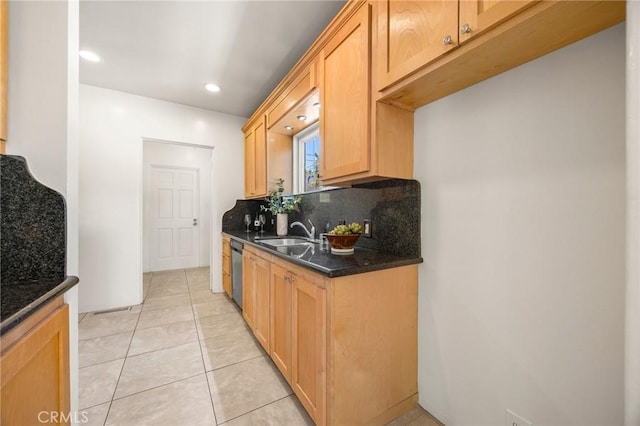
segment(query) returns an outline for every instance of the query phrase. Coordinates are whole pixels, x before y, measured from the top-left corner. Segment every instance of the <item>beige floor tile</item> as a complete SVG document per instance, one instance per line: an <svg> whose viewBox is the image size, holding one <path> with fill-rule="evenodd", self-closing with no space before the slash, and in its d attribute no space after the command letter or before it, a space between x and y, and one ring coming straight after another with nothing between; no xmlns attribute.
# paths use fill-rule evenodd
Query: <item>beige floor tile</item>
<svg viewBox="0 0 640 426"><path fill-rule="evenodd" d="M412 421L416 419L422 415L426 413L420 406L416 406L415 408L409 411L387 424L387 426L405 426Z"/></svg>
<svg viewBox="0 0 640 426"><path fill-rule="evenodd" d="M153 272L146 272L148 273L143 273L143 285L147 285L150 284L151 281L153 276Z"/></svg>
<svg viewBox="0 0 640 426"><path fill-rule="evenodd" d="M215 298L211 301L194 303L193 305L196 318L206 317L207 316L216 315L234 312L237 312L237 309L233 303L229 301L224 299L225 295L221 297Z"/></svg>
<svg viewBox="0 0 640 426"><path fill-rule="evenodd" d="M126 359L116 391L115 397L119 398L196 375L205 372L198 342L183 345L130 357Z"/></svg>
<svg viewBox="0 0 640 426"><path fill-rule="evenodd" d="M121 359L78 369L79 371L79 407L82 409L90 407L110 401L111 400L125 359Z"/></svg>
<svg viewBox="0 0 640 426"><path fill-rule="evenodd" d="M208 339L200 341L205 364L205 369L208 371L224 367L235 363L266 355L260 345L253 337L247 329L224 334Z"/></svg>
<svg viewBox="0 0 640 426"><path fill-rule="evenodd" d="M183 321L192 320L194 319L193 308L189 305L182 305L150 310L146 310L142 312L138 322L137 329L140 329L152 327Z"/></svg>
<svg viewBox="0 0 640 426"><path fill-rule="evenodd" d="M145 299L144 306L143 310L147 310L164 308L168 307L190 305L191 301L189 294L180 294L178 295L165 296L157 297L148 297Z"/></svg>
<svg viewBox="0 0 640 426"><path fill-rule="evenodd" d="M159 326L141 329L136 329L131 344L129 351L129 356L131 356L184 344L198 341L198 336L194 320L188 320Z"/></svg>
<svg viewBox="0 0 640 426"><path fill-rule="evenodd" d="M236 364L207 373L208 379L217 420L221 423L239 416L261 407L291 394L291 389L270 361L263 356Z"/></svg>
<svg viewBox="0 0 640 426"><path fill-rule="evenodd" d="M214 293L207 287L202 289L191 289L190 292L192 303L199 303L211 301L215 299L217 295Z"/></svg>
<svg viewBox="0 0 640 426"><path fill-rule="evenodd" d="M199 339L206 339L241 330L245 331L249 330L240 313L236 311L236 312L227 313L218 315L199 318L196 319L196 323Z"/></svg>
<svg viewBox="0 0 640 426"><path fill-rule="evenodd" d="M78 322L82 321L82 320L86 315L86 313L79 313L78 316Z"/></svg>
<svg viewBox="0 0 640 426"><path fill-rule="evenodd" d="M80 411L78 415L79 424L86 426L103 426L104 424L109 410L110 402L109 402L89 408Z"/></svg>
<svg viewBox="0 0 640 426"><path fill-rule="evenodd" d="M205 376L199 375L121 399L113 401L106 424L124 426L152 425L157 426L164 425L168 426L181 425L215 425L216 423Z"/></svg>
<svg viewBox="0 0 640 426"><path fill-rule="evenodd" d="M190 291L199 290L210 290L210 283L209 279L204 280L203 278L203 280L191 281L189 282L188 286L190 290Z"/></svg>
<svg viewBox="0 0 640 426"><path fill-rule="evenodd" d="M134 330L140 314L137 312L129 313L123 314L107 314L97 315L89 314L85 316L79 324L79 339L84 340L121 333Z"/></svg>
<svg viewBox="0 0 640 426"><path fill-rule="evenodd" d="M314 425L314 423L295 396L290 396L267 405L263 407L234 419L224 424L226 426L280 426L287 425L291 426Z"/></svg>
<svg viewBox="0 0 640 426"><path fill-rule="evenodd" d="M151 284L148 293L148 297L158 297L175 295L182 294L189 294L189 288L186 282L177 282L155 283Z"/></svg>
<svg viewBox="0 0 640 426"><path fill-rule="evenodd" d="M133 331L79 341L79 367L84 367L113 360L125 358L133 335Z"/></svg>
<svg viewBox="0 0 640 426"><path fill-rule="evenodd" d="M419 416L406 424L406 426L441 426L441 424L427 413L426 413Z"/></svg>

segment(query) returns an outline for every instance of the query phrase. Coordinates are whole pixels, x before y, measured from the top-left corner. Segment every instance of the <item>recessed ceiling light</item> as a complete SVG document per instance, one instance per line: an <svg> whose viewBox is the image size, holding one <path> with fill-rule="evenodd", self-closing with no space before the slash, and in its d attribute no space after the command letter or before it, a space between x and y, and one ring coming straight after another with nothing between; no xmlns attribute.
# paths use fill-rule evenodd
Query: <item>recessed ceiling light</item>
<svg viewBox="0 0 640 426"><path fill-rule="evenodd" d="M293 131L293 127L291 126L284 126L285 130L291 131L292 129Z"/></svg>
<svg viewBox="0 0 640 426"><path fill-rule="evenodd" d="M79 56L88 61L93 62L101 62L102 58L94 52L86 50L82 50L80 51L79 52Z"/></svg>
<svg viewBox="0 0 640 426"><path fill-rule="evenodd" d="M299 115L298 114L297 119L301 121L304 121L308 118L304 115Z"/></svg>
<svg viewBox="0 0 640 426"><path fill-rule="evenodd" d="M220 91L221 90L219 86L215 84L211 83L208 83L204 86L207 91L215 93Z"/></svg>
<svg viewBox="0 0 640 426"><path fill-rule="evenodd" d="M320 102L316 102L312 104L314 105L313 106L317 108L321 107L320 106Z"/></svg>

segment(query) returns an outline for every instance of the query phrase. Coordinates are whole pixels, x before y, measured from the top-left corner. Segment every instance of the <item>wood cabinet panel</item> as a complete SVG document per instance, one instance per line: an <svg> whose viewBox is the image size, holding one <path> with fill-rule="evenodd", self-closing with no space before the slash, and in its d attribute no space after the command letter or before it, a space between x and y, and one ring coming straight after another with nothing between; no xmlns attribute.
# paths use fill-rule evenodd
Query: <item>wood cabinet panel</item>
<svg viewBox="0 0 640 426"><path fill-rule="evenodd" d="M1 424L16 425L39 424L38 414L43 411L64 414L67 418L70 414L69 389L69 322L68 305L63 305L43 320L6 351L1 358L1 396L0 400ZM70 424L63 417L61 424Z"/></svg>
<svg viewBox="0 0 640 426"><path fill-rule="evenodd" d="M223 238L222 253L222 279L223 289L228 297L232 297L232 286L231 275L232 271L230 242L227 238Z"/></svg>
<svg viewBox="0 0 640 426"><path fill-rule="evenodd" d="M267 126L269 130L290 111L296 109L296 106L306 101L317 89L317 64L313 61L308 69L304 73L291 83L291 86L267 113ZM293 125L298 123L288 123Z"/></svg>
<svg viewBox="0 0 640 426"><path fill-rule="evenodd" d="M245 134L244 151L244 174L245 178L244 187L245 197L249 198L255 195L255 176L256 172L255 155L255 134L252 130Z"/></svg>
<svg viewBox="0 0 640 426"><path fill-rule="evenodd" d="M326 382L326 297L324 289L301 277L293 275L293 300L292 339L293 357L292 386L299 399L316 424L325 424Z"/></svg>
<svg viewBox="0 0 640 426"><path fill-rule="evenodd" d="M328 43L321 53L320 64L320 101L322 106L320 116L321 148L320 175L323 180L344 176L369 170L370 164L369 136L370 131L370 8L366 3L338 32Z"/></svg>
<svg viewBox="0 0 640 426"><path fill-rule="evenodd" d="M270 310L270 264L267 260L257 257L254 260L255 264L254 281L255 302L254 307L254 323L253 330L256 338L268 353L270 352L270 343L269 339L270 329L270 320L269 316Z"/></svg>
<svg viewBox="0 0 640 426"><path fill-rule="evenodd" d="M537 1L531 0L460 0L459 29L461 44L466 41L534 4Z"/></svg>
<svg viewBox="0 0 640 426"><path fill-rule="evenodd" d="M449 0L433 1L413 1L385 0L375 2L378 34L377 43L378 80L377 86L380 91L385 88L458 46L458 2ZM448 43L443 42L447 36L451 39Z"/></svg>
<svg viewBox="0 0 640 426"><path fill-rule="evenodd" d="M245 198L253 198L264 197L267 193L267 162L266 127L263 119L257 122L245 135L245 153L244 151L245 160L244 164L245 170Z"/></svg>
<svg viewBox="0 0 640 426"><path fill-rule="evenodd" d="M292 357L291 334L292 310L292 293L291 274L285 269L275 264L271 264L271 309L270 340L271 356L275 364L289 383L291 384L291 363Z"/></svg>
<svg viewBox="0 0 640 426"><path fill-rule="evenodd" d="M250 252L245 249L243 253L242 274L243 272L242 281L243 288L242 295L242 314L249 327L252 329L254 328L254 318L255 292L255 257Z"/></svg>

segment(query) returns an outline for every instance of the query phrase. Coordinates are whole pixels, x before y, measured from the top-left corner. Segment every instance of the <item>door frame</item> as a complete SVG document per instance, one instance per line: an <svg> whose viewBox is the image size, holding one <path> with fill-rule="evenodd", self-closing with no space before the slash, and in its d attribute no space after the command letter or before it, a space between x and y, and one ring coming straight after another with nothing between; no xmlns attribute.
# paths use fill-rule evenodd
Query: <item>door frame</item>
<svg viewBox="0 0 640 426"><path fill-rule="evenodd" d="M139 156L141 164L140 171L138 189L139 208L140 238L140 264L139 299L142 304L143 298L143 273L145 272L144 261L145 226L147 225L148 220L145 216L146 211L144 194L147 170L144 166L144 150L145 142L149 142L196 148L206 149L210 151L210 159L213 164L213 156L214 146L210 146L186 142L146 137L142 136L140 146ZM213 292L213 282L212 271L214 263L213 239L210 231L207 236L209 248L209 262L210 266L209 283L209 287ZM214 220L214 210L212 207L206 220L209 220L210 230L213 230ZM208 177L212 189L213 187L213 165ZM200 175L200 182L205 178ZM204 221L204 216L200 218Z"/></svg>

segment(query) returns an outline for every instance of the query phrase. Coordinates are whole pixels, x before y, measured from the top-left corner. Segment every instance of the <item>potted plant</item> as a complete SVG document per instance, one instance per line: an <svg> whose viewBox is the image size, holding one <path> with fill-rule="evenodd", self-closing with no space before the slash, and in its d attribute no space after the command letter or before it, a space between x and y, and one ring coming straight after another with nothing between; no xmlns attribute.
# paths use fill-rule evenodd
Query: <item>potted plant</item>
<svg viewBox="0 0 640 426"><path fill-rule="evenodd" d="M261 205L261 211L269 211L276 216L276 232L278 236L287 235L288 229L288 213L294 210L296 205L302 202L302 197L298 196L284 196L284 179L280 178L277 181L277 190L270 190L268 195L265 199L267 202L267 206Z"/></svg>

